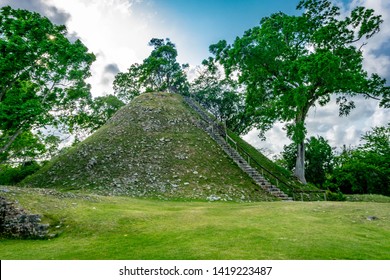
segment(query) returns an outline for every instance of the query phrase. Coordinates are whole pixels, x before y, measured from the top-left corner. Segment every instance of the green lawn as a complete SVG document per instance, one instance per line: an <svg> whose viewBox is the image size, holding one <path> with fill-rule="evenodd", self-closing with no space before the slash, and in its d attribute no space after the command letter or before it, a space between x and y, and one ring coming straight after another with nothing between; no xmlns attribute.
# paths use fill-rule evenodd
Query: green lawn
<svg viewBox="0 0 390 280"><path fill-rule="evenodd" d="M111 197L63 194L46 190L10 188L4 195L11 199L16 199L27 209L35 213L42 213L49 222L61 232L58 237L48 240L24 240L0 239L0 259L167 259L344 259L390 259L390 203L362 202L268 202L248 203L164 201L147 199L136 199L125 197ZM379 218L371 221L366 218L372 216Z"/></svg>

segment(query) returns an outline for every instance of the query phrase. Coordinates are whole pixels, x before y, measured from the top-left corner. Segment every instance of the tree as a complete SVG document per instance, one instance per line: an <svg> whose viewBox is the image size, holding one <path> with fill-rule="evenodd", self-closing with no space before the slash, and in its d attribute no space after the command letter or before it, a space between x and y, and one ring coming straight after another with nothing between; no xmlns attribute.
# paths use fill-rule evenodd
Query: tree
<svg viewBox="0 0 390 280"><path fill-rule="evenodd" d="M356 105L348 98L359 95L369 98L382 99L379 105L390 108L390 87L385 85L386 81L375 74L369 75L363 68L362 48L368 39L380 30L381 16L375 15L373 10L357 6L346 18L341 18L340 9L327 0L307 0L299 2L297 9L304 10L300 16L290 16L280 12L262 19L260 25L249 30L240 38L236 39L233 45L227 45L225 40L209 47L219 62L224 65L227 74L237 73L242 84L246 86L247 94L246 100L249 113L256 118L256 127L263 131L269 130L277 120L286 123L287 134L297 146L297 157L294 174L304 183L306 182L304 170L305 154L304 140L306 135L305 121L311 107L318 105L323 106L330 101L332 95L336 95L341 115L347 115Z"/></svg>
<svg viewBox="0 0 390 280"><path fill-rule="evenodd" d="M306 147L305 156L305 172L307 175L307 180L315 185L322 186L326 180L327 174L331 174L333 170L333 160L334 156L332 147L329 144L327 140L320 136L321 137L310 137L307 143Z"/></svg>
<svg viewBox="0 0 390 280"><path fill-rule="evenodd" d="M311 137L308 139L306 139L305 146L305 172L308 182L312 183L320 187L322 187L326 180L326 176L332 173L333 167L334 156L332 147L329 144L323 137L319 136L320 137ZM296 147L293 142L292 144L285 146L282 153L283 163L288 170L292 171L295 167L297 155Z"/></svg>
<svg viewBox="0 0 390 280"><path fill-rule="evenodd" d="M135 97L139 95L143 92L160 91L165 91L184 94L188 93L189 85L184 71L189 65L181 65L176 61L177 55L176 46L168 39L160 39L152 38L148 45L154 48L148 58L144 59L142 64L132 64L126 73L118 73L115 78L114 83L114 87L115 95L121 100L126 103L130 102Z"/></svg>
<svg viewBox="0 0 390 280"><path fill-rule="evenodd" d="M390 195L390 123L386 126L380 127L376 127L361 137L362 144L354 149L348 149L344 148L343 152L336 158L336 162L334 170L327 182L328 188L335 190L340 190L344 193L355 193L360 194L373 193L386 195Z"/></svg>
<svg viewBox="0 0 390 280"><path fill-rule="evenodd" d="M142 84L140 80L142 75L142 69L139 64L135 63L136 64L131 65L127 72L123 73L123 72L118 73L115 77L115 79L113 83L113 87L115 94L117 98L125 103L129 103L131 100L140 95L143 89Z"/></svg>
<svg viewBox="0 0 390 280"><path fill-rule="evenodd" d="M142 70L143 68L143 75L141 79L149 91L168 91L173 92L188 91L188 86L186 77L183 72L182 68L188 67L188 65L180 65L176 60L178 54L175 45L168 39L161 39L153 38L148 44L154 48L149 57L144 60Z"/></svg>
<svg viewBox="0 0 390 280"><path fill-rule="evenodd" d="M96 130L107 122L121 107L126 104L113 95L108 95L106 96L96 97L93 102L91 106L92 112L91 110L90 116L91 120L89 125L92 131Z"/></svg>
<svg viewBox="0 0 390 280"><path fill-rule="evenodd" d="M14 185L18 183L28 176L33 174L38 171L41 167L37 162L33 161L28 161L18 166L4 165L0 165L0 185Z"/></svg>
<svg viewBox="0 0 390 280"><path fill-rule="evenodd" d="M0 146L0 156L6 159L18 154L12 151L13 147L26 141L22 140L23 136L35 137L37 142L41 142L36 132L48 126L57 127L61 125L66 125L70 117L82 112L83 108L91 99L90 87L84 80L90 76L89 68L95 58L79 40L73 43L68 41L66 27L53 25L48 19L30 11L22 10L15 10L7 6L0 9Z"/></svg>
<svg viewBox="0 0 390 280"><path fill-rule="evenodd" d="M70 133L66 135L69 140L70 137L73 141L73 145L81 141L105 124L125 103L117 97L113 95L106 95L93 98L89 102L85 104L83 111L76 115L69 117L68 123L69 127L68 128ZM66 133L62 133L63 137Z"/></svg>
<svg viewBox="0 0 390 280"><path fill-rule="evenodd" d="M372 152L378 154L378 155L387 157L388 161L387 161L390 165L390 123L388 123L387 126L374 127L371 132L370 130L362 136L361 139L365 143L362 145L362 149L367 152Z"/></svg>
<svg viewBox="0 0 390 280"><path fill-rule="evenodd" d="M11 163L21 163L30 161L34 160L37 156L41 156L47 151L45 143L44 138L34 134L29 131L25 131L19 135L15 141L11 143L8 153L4 153L0 154L0 164L7 162L10 159L14 159L15 162Z"/></svg>
<svg viewBox="0 0 390 280"><path fill-rule="evenodd" d="M221 122L225 122L228 128L241 135L249 126L248 121L249 121L245 114L245 104L244 95L239 91L237 82L236 82L228 77L224 77L223 73L218 68L214 61L212 58L203 61L197 78L191 83L190 90L192 95L211 113Z"/></svg>

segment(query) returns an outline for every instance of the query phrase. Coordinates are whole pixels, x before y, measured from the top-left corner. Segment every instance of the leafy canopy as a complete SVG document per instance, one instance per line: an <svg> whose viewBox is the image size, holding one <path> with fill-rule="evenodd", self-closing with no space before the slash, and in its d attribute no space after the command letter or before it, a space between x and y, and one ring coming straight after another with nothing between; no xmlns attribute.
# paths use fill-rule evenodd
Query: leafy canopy
<svg viewBox="0 0 390 280"><path fill-rule="evenodd" d="M73 144L78 143L83 140L106 123L121 107L125 105L119 98L113 95L105 95L101 96L95 97L89 101L80 113L74 116L68 121L70 128L70 135L73 139Z"/></svg>
<svg viewBox="0 0 390 280"><path fill-rule="evenodd" d="M245 132L249 121L246 117L245 112L245 105L244 94L239 89L237 82L232 79L225 77L213 59L209 58L208 60L204 60L201 67L199 69L197 78L191 83L190 88L191 95L194 97L211 113L221 122L225 122L228 128L237 133L241 134Z"/></svg>
<svg viewBox="0 0 390 280"><path fill-rule="evenodd" d="M335 168L327 182L328 188L335 190L340 190L344 193L352 193L363 194L367 193L376 194L390 195L390 123L387 126L375 127L360 138L363 143L354 149L345 149L336 159Z"/></svg>
<svg viewBox="0 0 390 280"><path fill-rule="evenodd" d="M131 65L127 72L117 74L114 81L114 91L116 96L124 102L127 103L137 96L144 92L160 91L175 92L185 94L189 91L189 85L184 71L189 65L180 65L176 60L178 54L175 45L168 39L160 39L154 38L150 40L149 45L154 48L148 58L144 59L142 64L135 64Z"/></svg>
<svg viewBox="0 0 390 280"><path fill-rule="evenodd" d="M22 10L16 10L8 6L0 8L0 145L0 157L4 160L18 156L17 150L26 143L33 143L33 140L25 142L26 137L35 138L37 146L43 139L35 132L48 126L57 127L65 124L74 116L81 112L84 105L90 101L90 87L84 80L90 76L89 68L95 58L79 40L71 43L67 37L66 27L53 25L48 19L30 11Z"/></svg>

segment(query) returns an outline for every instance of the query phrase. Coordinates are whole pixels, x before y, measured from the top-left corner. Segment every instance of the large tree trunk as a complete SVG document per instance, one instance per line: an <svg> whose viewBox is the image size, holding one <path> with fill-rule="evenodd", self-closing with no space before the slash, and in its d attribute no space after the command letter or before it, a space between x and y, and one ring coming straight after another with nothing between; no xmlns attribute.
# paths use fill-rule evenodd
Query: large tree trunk
<svg viewBox="0 0 390 280"><path fill-rule="evenodd" d="M305 133L305 120L307 115L310 108L314 103L314 99L313 99L303 106L300 113L296 116L295 123L295 124L299 129L299 127L303 130L301 133L300 137L295 137L295 141L297 141L298 142L297 147L297 156L294 174L303 184L307 184L307 182L305 178Z"/></svg>
<svg viewBox="0 0 390 280"><path fill-rule="evenodd" d="M302 142L297 145L297 156L295 169L294 174L303 184L306 184L307 182L305 178L305 148L304 139Z"/></svg>

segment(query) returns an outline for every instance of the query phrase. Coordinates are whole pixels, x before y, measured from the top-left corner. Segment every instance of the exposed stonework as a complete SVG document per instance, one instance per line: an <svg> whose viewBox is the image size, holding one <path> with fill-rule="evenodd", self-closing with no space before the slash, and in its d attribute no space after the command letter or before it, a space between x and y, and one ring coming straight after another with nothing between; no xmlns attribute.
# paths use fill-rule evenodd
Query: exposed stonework
<svg viewBox="0 0 390 280"><path fill-rule="evenodd" d="M36 214L29 214L15 203L7 201L5 198L0 196L0 235L16 238L44 238L48 237L48 229L49 225L45 224L41 224L41 216Z"/></svg>

